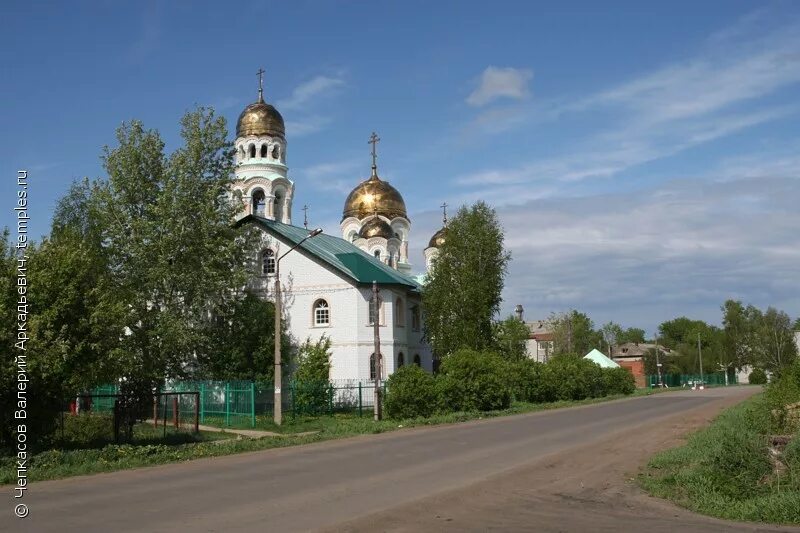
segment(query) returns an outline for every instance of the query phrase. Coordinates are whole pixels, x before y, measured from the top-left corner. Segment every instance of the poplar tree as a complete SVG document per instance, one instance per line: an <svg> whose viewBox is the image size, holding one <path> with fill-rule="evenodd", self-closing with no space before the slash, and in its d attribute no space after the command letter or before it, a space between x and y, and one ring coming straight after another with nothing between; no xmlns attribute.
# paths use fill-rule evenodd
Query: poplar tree
<svg viewBox="0 0 800 533"><path fill-rule="evenodd" d="M425 319L425 335L432 347L435 358L441 358L461 348L481 350L494 346L493 319L497 315L502 300L501 296L510 255L504 248L504 234L495 211L482 201L468 207L462 206L447 226L445 241L439 250L439 255L434 261L423 291L422 301Z"/></svg>

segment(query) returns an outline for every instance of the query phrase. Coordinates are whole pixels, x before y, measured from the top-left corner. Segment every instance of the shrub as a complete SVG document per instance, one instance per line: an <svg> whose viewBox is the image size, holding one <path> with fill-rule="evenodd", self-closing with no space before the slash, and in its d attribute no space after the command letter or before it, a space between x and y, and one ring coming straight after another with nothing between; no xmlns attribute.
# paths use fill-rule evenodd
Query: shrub
<svg viewBox="0 0 800 533"><path fill-rule="evenodd" d="M603 369L606 394L623 394L628 395L635 392L635 381L631 372L624 368L619 367L615 368Z"/></svg>
<svg viewBox="0 0 800 533"><path fill-rule="evenodd" d="M762 385L767 383L767 377L766 373L763 369L756 367L751 372L748 378L749 384L758 385Z"/></svg>
<svg viewBox="0 0 800 533"><path fill-rule="evenodd" d="M510 386L514 400L534 403L547 401L546 396L545 376L543 370L544 364L528 359L518 361L506 364L507 381Z"/></svg>
<svg viewBox="0 0 800 533"><path fill-rule="evenodd" d="M504 361L496 354L489 352L480 352L469 349L461 349L445 358L441 366L441 385L445 406L449 409L459 411L485 411L503 409L509 407L511 402L511 389L506 380L506 367Z"/></svg>
<svg viewBox="0 0 800 533"><path fill-rule="evenodd" d="M293 377L292 391L295 412L315 414L326 409L330 400L330 391L329 375L331 366L330 359L331 340L324 335L314 344L309 338L302 344L298 352L299 366Z"/></svg>
<svg viewBox="0 0 800 533"><path fill-rule="evenodd" d="M406 365L394 372L387 380L387 391L384 406L388 417L396 419L404 419L430 416L439 410L441 405L440 391L435 378L430 374L416 365Z"/></svg>

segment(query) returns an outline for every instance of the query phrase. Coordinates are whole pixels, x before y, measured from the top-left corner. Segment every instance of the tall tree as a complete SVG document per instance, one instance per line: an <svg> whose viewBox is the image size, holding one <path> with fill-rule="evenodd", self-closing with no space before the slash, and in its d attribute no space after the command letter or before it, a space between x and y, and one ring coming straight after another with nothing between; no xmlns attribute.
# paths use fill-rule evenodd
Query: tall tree
<svg viewBox="0 0 800 533"><path fill-rule="evenodd" d="M554 354L570 354L583 356L594 348L601 348L603 340L603 333L594 330L594 324L589 316L575 309L565 313L551 315L549 321L552 325L554 338Z"/></svg>
<svg viewBox="0 0 800 533"><path fill-rule="evenodd" d="M231 300L241 298L247 275L247 264L252 255L252 239L231 224L236 208L228 198L233 166L233 152L227 138L225 120L202 108L185 115L181 120L183 144L168 157L164 152L164 144L157 132L145 129L138 120L124 125L117 131L118 147L106 148L103 160L109 178L92 193L108 261L114 293L125 309L125 331L117 355L127 387L147 390L166 377L181 377L211 343L206 338L208 318L227 308Z"/></svg>
<svg viewBox="0 0 800 533"><path fill-rule="evenodd" d="M529 330L526 324L512 315L501 321L495 324L495 343L497 352L503 356L506 360L513 361L518 361L527 357L527 348L526 344L529 337Z"/></svg>
<svg viewBox="0 0 800 533"><path fill-rule="evenodd" d="M423 307L425 315L425 333L436 357L441 358L462 347L480 350L491 346L493 342L493 320L499 310L501 295L510 255L504 248L504 234L494 210L482 201L468 207L462 207L449 223L445 240L433 265L423 291Z"/></svg>
<svg viewBox="0 0 800 533"><path fill-rule="evenodd" d="M763 368L779 373L786 367L792 364L797 357L797 347L794 341L793 327L789 315L770 306L755 324L756 350L758 360Z"/></svg>

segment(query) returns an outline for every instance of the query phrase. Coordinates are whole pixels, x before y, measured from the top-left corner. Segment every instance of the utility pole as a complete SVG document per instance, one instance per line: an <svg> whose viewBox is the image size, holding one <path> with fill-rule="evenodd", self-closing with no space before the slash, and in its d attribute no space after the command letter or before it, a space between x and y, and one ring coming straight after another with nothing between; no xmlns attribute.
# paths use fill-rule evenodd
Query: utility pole
<svg viewBox="0 0 800 533"><path fill-rule="evenodd" d="M374 329L374 353L375 369L374 392L374 421L380 421L382 417L381 400L381 386L382 368L381 359L379 326L380 318L379 314L380 304L377 282L373 280L372 292L373 294L372 303L374 311L373 319Z"/></svg>
<svg viewBox="0 0 800 533"><path fill-rule="evenodd" d="M663 385L661 369L661 365L659 357L659 346L658 342L659 340L657 334L656 336L655 348L656 352L656 361L658 380L658 384L659 388L663 388Z"/></svg>
<svg viewBox="0 0 800 533"><path fill-rule="evenodd" d="M700 370L701 388L704 384L703 374L702 355L700 337L700 333L698 332L697 338L698 350L699 360Z"/></svg>

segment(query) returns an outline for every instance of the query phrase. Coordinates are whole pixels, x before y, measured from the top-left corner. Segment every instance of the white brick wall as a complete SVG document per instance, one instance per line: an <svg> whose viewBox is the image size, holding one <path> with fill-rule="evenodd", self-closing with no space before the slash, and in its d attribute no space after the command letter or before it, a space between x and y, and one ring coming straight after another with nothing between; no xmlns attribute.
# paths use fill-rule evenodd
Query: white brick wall
<svg viewBox="0 0 800 533"><path fill-rule="evenodd" d="M281 260L280 271L284 317L288 331L298 344L309 338L314 341L326 334L332 341L332 360L331 379L344 379L368 381L370 377L370 357L374 350L373 326L369 325L369 309L372 287L358 287L349 279L298 248ZM382 301L380 337L384 363L383 376L388 377L396 368L397 356L402 351L406 364L410 364L418 353L424 369L432 371L431 349L422 341L421 326L418 332L412 329L411 306L420 304L419 297L400 288L381 287L380 294ZM312 307L320 297L327 301L330 311L330 325L326 327L314 327ZM275 276L262 276L257 280L268 298L273 298ZM289 247L265 232L264 242L280 256ZM405 320L403 324L397 324L396 306L398 297L402 299Z"/></svg>

